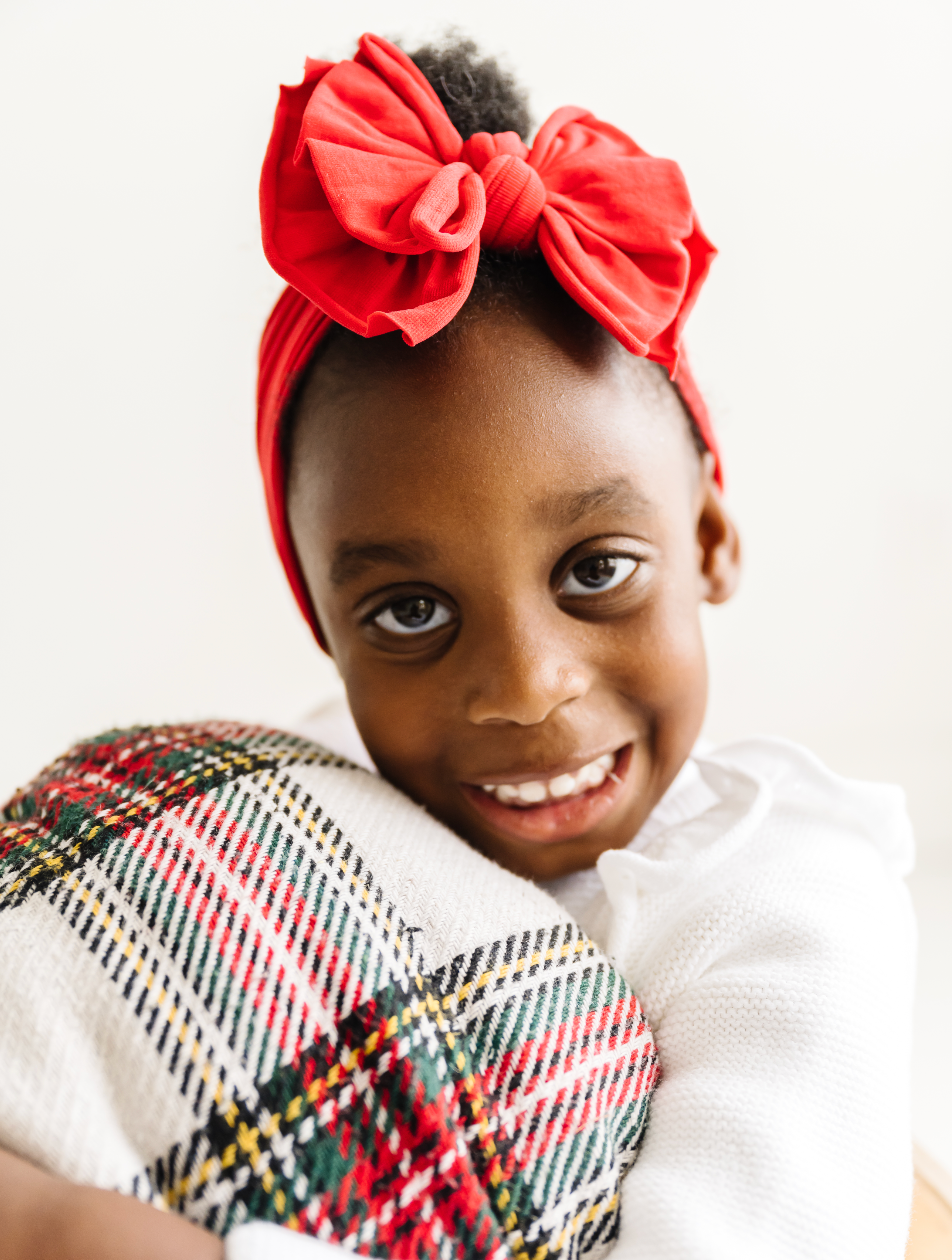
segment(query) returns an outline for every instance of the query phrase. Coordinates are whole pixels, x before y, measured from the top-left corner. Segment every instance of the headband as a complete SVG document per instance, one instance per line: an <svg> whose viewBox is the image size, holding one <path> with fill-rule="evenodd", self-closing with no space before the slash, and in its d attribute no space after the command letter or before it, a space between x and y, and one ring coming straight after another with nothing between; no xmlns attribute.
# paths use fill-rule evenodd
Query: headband
<svg viewBox="0 0 952 1260"><path fill-rule="evenodd" d="M530 150L515 132L475 134L464 142L425 76L401 49L376 35L364 34L354 59L336 63L307 59L302 84L282 88L260 182L263 249L272 268L289 283L268 320L261 343L258 388L258 450L272 532L295 597L321 647L325 645L292 541L287 515L281 432L282 416L319 342L335 322L367 338L397 330L413 346L444 328L460 310L473 285L481 245L503 253L539 249L561 287L632 353L664 365L721 470L709 414L680 349L681 332L716 251L700 229L682 173L674 162L649 156L625 134L578 107L562 107L543 124Z"/></svg>

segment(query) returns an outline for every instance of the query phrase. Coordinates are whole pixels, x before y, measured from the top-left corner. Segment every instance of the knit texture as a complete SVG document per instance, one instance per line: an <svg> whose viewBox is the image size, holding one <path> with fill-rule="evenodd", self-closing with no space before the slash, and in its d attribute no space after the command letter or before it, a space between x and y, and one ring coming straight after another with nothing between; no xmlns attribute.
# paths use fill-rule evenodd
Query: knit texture
<svg viewBox="0 0 952 1260"><path fill-rule="evenodd" d="M399 1257L600 1256L618 1235L620 1180L636 1154L657 1072L655 1048L636 997L593 944L544 892L487 861L379 779L296 737L226 724L112 732L73 750L6 806L0 850L0 1143L65 1176L125 1191L179 1212L222 1235L249 1220L274 1221L367 1254Z"/></svg>

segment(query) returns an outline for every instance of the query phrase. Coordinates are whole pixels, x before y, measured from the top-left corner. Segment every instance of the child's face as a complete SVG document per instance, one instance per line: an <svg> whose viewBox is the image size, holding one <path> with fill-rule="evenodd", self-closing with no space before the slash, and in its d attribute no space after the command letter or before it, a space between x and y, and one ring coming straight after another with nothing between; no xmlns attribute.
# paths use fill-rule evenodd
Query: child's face
<svg viewBox="0 0 952 1260"><path fill-rule="evenodd" d="M293 536L326 639L345 682L356 724L381 773L486 854L519 873L546 879L591 866L603 850L627 845L684 762L701 728L706 698L706 667L698 614L699 602L727 598L737 578L737 540L712 481L712 459L697 457L675 394L654 365L634 359L588 323L526 313L470 321L452 341L412 349L388 343L335 368L332 351L307 386L293 446L289 509Z"/></svg>

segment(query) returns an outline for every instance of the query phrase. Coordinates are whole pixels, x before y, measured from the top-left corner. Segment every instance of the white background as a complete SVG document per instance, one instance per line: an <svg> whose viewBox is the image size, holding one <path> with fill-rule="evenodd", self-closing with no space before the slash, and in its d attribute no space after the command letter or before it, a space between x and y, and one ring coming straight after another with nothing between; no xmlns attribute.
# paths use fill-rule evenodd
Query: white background
<svg viewBox="0 0 952 1260"><path fill-rule="evenodd" d="M280 81L298 82L304 56L348 56L363 28L413 41L456 21L492 52L503 52L529 89L537 122L565 102L585 105L684 167L705 229L722 250L690 326L689 345L724 439L729 499L746 541L746 581L734 603L707 616L714 679L708 733L717 740L764 730L805 742L839 771L905 785L923 856L913 889L926 916L916 1121L919 1138L952 1168L952 1085L937 1056L952 1037L952 820L952 514L950 510L950 113L947 93L950 5L936 1L756 0L587 0L332 4L325 0L5 1L0 16L2 431L0 446L0 799L78 737L115 725L225 715L289 725L339 685L299 618L271 549L253 451L255 341L280 285L263 260L257 233L256 183Z"/></svg>

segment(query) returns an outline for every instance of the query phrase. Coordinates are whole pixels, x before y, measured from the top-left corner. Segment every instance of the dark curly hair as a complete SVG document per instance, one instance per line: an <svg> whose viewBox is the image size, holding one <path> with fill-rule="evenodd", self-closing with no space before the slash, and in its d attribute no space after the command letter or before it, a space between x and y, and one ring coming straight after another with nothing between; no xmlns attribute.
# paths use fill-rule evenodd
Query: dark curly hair
<svg viewBox="0 0 952 1260"><path fill-rule="evenodd" d="M441 40L429 43L408 54L434 89L452 122L464 140L481 131L493 133L515 131L527 144L532 125L526 91L518 86L512 74L502 68L495 59L481 56L476 43L451 30Z"/></svg>

